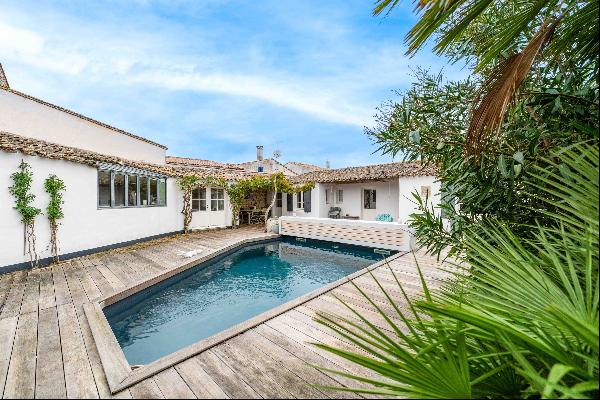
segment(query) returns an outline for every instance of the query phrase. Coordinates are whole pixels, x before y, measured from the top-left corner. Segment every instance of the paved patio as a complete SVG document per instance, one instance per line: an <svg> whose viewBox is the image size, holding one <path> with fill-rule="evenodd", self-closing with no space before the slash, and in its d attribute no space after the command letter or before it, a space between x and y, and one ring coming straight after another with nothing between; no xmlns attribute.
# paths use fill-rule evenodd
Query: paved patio
<svg viewBox="0 0 600 400"><path fill-rule="evenodd" d="M384 320L353 286L346 283L140 382L114 395L110 391L101 361L83 309L84 304L121 291L125 288L191 261L178 253L205 247L202 257L248 238L259 238L266 235L258 228L247 227L235 230L212 230L177 236L84 257L46 268L0 275L0 398L219 398L339 398L362 397L354 394L316 389L310 385L359 386L356 382L331 374L320 372L307 364L314 364L333 369L372 376L370 372L314 347L308 342L320 342L356 350L353 344L341 340L313 321L314 314L321 309L354 318L332 295L337 296L357 307L378 326L389 331ZM392 260L389 265L396 273L409 293L413 295L421 291L414 255L409 253ZM434 287L444 275L435 259L418 254L419 265ZM368 273L353 280L385 309L391 308ZM394 294L394 278L386 265L371 271Z"/></svg>

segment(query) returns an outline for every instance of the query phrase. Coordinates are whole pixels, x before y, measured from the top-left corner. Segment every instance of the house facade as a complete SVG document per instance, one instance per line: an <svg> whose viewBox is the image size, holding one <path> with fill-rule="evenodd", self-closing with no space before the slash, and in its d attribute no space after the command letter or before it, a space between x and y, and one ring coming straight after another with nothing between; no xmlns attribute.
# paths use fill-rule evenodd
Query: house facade
<svg viewBox="0 0 600 400"><path fill-rule="evenodd" d="M23 161L30 165L33 176L31 192L35 197L32 205L45 212L50 196L44 191L44 180L54 174L64 181L64 218L59 221L58 245L61 258L65 259L109 248L183 231L183 194L177 185L177 179L187 175L220 178L233 181L257 174L283 173L294 183L315 183L314 188L308 192L292 194L278 193L271 216L290 216L363 220L368 221L382 220L404 223L415 209L411 199L411 192L428 193L434 204L439 202L439 185L436 181L434 169L415 163L396 163L336 169L332 169L294 162L283 164L274 159L264 159L262 146L257 146L257 160L238 164L171 156L167 156L165 146L15 90L10 87L0 65L0 238L0 274L29 266L24 229L19 213L14 209L14 198L8 189L13 183L11 176ZM223 187L197 187L191 197L192 215L191 229L223 228L231 226L233 220L228 196ZM41 214L35 220L36 251L43 264L50 261L50 225L46 216ZM272 198L270 193L253 193L246 201L248 209L266 209Z"/></svg>
<svg viewBox="0 0 600 400"><path fill-rule="evenodd" d="M19 214L14 208L14 198L9 191L12 181L11 177L23 160L30 165L33 176L31 192L36 197L32 205L45 212L49 197L43 186L46 178L53 174L65 181L64 204L64 217L60 222L58 237L61 258L67 258L109 247L183 231L183 194L177 186L176 179L184 175L212 176L234 179L248 175L242 168L220 163L197 165L166 157L167 147L12 89L3 73L0 88L0 238L0 273L28 266L29 256L25 254L24 231ZM191 229L198 229L230 226L232 220L227 193L220 187L209 187L194 191ZM50 229L48 219L42 214L35 219L36 249L41 261L49 261Z"/></svg>
<svg viewBox="0 0 600 400"><path fill-rule="evenodd" d="M437 180L435 167L423 166L418 162L403 162L334 169L324 169L303 174L291 179L297 183L315 182L315 188L308 192L293 194L284 194L285 198L281 215L288 216L346 219L406 223L410 217L417 209L412 193L416 192L428 197L429 203L435 206L440 203L440 184Z"/></svg>

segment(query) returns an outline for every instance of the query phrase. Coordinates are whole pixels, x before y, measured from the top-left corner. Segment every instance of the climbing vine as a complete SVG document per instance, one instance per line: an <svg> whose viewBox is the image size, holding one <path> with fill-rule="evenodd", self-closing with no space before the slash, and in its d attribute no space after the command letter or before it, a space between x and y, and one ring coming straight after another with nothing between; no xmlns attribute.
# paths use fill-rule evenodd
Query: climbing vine
<svg viewBox="0 0 600 400"><path fill-rule="evenodd" d="M314 183L310 182L304 184L296 185L289 181L285 175L281 172L270 175L269 179L272 184L271 190L273 190L273 195L272 200L270 204L265 213L264 219L265 223L265 233L267 229L268 214L275 205L276 199L278 192L287 193L293 193L304 192L310 190L314 188Z"/></svg>
<svg viewBox="0 0 600 400"><path fill-rule="evenodd" d="M66 188L63 180L62 180L55 175L51 175L44 181L44 187L46 191L50 196L50 200L46 209L46 214L50 224L50 249L55 262L59 261L57 233L59 224L58 220L62 219L64 215L62 208L63 200L63 193Z"/></svg>
<svg viewBox="0 0 600 400"><path fill-rule="evenodd" d="M200 178L196 176L192 175L188 175L180 178L177 180L177 184L180 189L183 193L183 207L181 212L184 217L184 225L183 227L184 233L188 233L190 230L190 226L192 219L192 210L191 201L192 191L196 188L202 186L204 181Z"/></svg>
<svg viewBox="0 0 600 400"><path fill-rule="evenodd" d="M33 178L33 174L29 164L22 160L19 166L19 170L11 175L13 185L9 187L9 191L15 197L15 204L14 208L18 211L21 216L21 220L24 225L25 237L25 252L29 255L31 266L33 267L38 265L39 259L36 251L35 242L36 239L34 226L36 217L41 213L40 209L32 206L35 196L30 191Z"/></svg>
<svg viewBox="0 0 600 400"><path fill-rule="evenodd" d="M207 185L214 185L223 187L229 198L229 202L232 213L232 223L234 227L239 226L239 213L245 199L248 194L254 191L273 191L273 198L268 208L266 209L264 218L265 222L265 228L269 213L273 207L276 200L277 192L280 191L286 193L295 193L312 189L315 183L309 183L300 185L296 185L289 181L283 173L279 172L269 175L255 175L235 181L228 181L224 179L209 179L206 181Z"/></svg>

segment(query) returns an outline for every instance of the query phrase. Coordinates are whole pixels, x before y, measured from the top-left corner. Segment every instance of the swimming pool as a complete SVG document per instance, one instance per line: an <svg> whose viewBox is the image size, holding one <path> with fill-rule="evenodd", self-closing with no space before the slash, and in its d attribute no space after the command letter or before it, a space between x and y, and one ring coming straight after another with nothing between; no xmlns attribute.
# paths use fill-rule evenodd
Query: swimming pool
<svg viewBox="0 0 600 400"><path fill-rule="evenodd" d="M103 309L108 321L130 365L147 364L157 359L217 333L282 304L355 272L382 259L383 255L370 248L306 239L283 237L277 239L244 246L219 256L115 303Z"/></svg>

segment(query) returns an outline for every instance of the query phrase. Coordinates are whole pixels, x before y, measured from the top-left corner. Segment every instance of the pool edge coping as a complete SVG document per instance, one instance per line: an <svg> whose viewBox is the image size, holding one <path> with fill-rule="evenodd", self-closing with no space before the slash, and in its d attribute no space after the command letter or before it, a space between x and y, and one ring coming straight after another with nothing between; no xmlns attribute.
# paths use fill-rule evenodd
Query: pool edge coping
<svg viewBox="0 0 600 400"><path fill-rule="evenodd" d="M104 308L151 286L204 262L247 244L271 240L278 238L278 233L254 238L243 239L214 252L185 263L180 266L158 274L142 282L134 284L118 292L83 305L84 310L92 335L111 393L115 394L205 351L324 294L385 264L395 259L406 255L410 251L400 252L395 254L342 278L255 316L207 338L185 347L138 368L133 369L127 360L103 312Z"/></svg>

